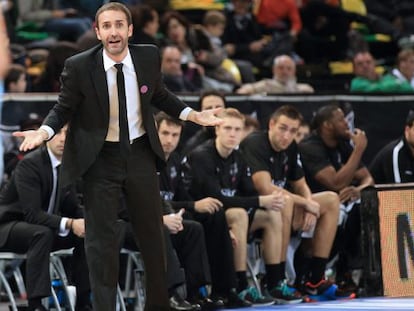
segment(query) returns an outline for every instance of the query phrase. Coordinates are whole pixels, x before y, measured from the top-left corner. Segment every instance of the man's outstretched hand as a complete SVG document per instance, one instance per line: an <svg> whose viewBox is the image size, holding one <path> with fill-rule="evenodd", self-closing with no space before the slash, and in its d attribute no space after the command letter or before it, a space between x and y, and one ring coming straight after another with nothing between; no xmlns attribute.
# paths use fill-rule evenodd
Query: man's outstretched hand
<svg viewBox="0 0 414 311"><path fill-rule="evenodd" d="M214 109L210 109L198 112L199 111L191 111L188 116L188 120L203 126L214 126L218 125L222 123L222 119L221 119L216 116L223 108L216 108Z"/></svg>
<svg viewBox="0 0 414 311"><path fill-rule="evenodd" d="M42 129L37 129L39 130L18 131L13 133L13 136L23 138L23 142L21 144L19 148L20 151L25 152L29 150L31 150L37 147L43 143L44 141L48 139L48 135L46 131Z"/></svg>

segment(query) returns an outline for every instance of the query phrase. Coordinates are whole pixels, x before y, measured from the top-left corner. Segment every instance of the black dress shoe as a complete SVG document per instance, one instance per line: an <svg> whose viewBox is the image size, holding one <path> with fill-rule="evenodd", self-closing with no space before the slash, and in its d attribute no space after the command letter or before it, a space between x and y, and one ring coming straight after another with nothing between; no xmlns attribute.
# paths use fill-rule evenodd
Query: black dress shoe
<svg viewBox="0 0 414 311"><path fill-rule="evenodd" d="M195 310L194 306L184 299L177 295L172 295L174 296L170 297L169 302L171 310L178 311L193 311Z"/></svg>
<svg viewBox="0 0 414 311"><path fill-rule="evenodd" d="M206 298L199 299L197 303L200 305L202 311L212 311L225 308L224 307L224 301L218 298L216 299L211 299L207 297Z"/></svg>
<svg viewBox="0 0 414 311"><path fill-rule="evenodd" d="M88 304L89 305L85 305L80 307L76 307L75 310L76 311L93 311L93 310L92 306Z"/></svg>

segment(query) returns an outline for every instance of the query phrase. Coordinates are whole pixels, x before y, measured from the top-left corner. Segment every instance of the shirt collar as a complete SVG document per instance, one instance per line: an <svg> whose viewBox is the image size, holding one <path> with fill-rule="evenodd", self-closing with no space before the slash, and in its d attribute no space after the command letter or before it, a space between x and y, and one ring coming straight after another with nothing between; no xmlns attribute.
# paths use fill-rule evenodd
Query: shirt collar
<svg viewBox="0 0 414 311"><path fill-rule="evenodd" d="M61 161L57 159L55 155L53 154L49 148L47 148L47 149L51 163L53 169L54 169L61 164Z"/></svg>
<svg viewBox="0 0 414 311"><path fill-rule="evenodd" d="M103 60L104 68L105 72L106 72L116 64L118 63L114 61L107 55L105 48L103 51ZM126 67L130 69L132 69L134 68L131 56L129 50L129 48L127 54L125 57L121 62Z"/></svg>

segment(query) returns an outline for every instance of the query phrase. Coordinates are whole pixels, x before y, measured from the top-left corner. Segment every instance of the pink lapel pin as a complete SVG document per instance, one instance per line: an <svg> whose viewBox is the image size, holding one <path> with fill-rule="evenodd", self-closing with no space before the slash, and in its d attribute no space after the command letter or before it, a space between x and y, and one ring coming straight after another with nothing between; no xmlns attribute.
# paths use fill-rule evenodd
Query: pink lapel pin
<svg viewBox="0 0 414 311"><path fill-rule="evenodd" d="M140 88L140 93L143 94L147 93L148 91L148 86L146 85L142 85Z"/></svg>

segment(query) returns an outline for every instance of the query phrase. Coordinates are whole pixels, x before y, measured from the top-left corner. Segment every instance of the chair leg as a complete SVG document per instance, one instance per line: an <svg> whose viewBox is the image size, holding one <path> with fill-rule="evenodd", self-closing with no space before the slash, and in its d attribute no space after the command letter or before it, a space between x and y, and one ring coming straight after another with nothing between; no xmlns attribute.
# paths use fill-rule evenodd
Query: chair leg
<svg viewBox="0 0 414 311"><path fill-rule="evenodd" d="M3 271L0 270L0 284L4 284L2 285L4 286L10 301L12 308L13 311L18 311L17 304L10 286L3 272Z"/></svg>

